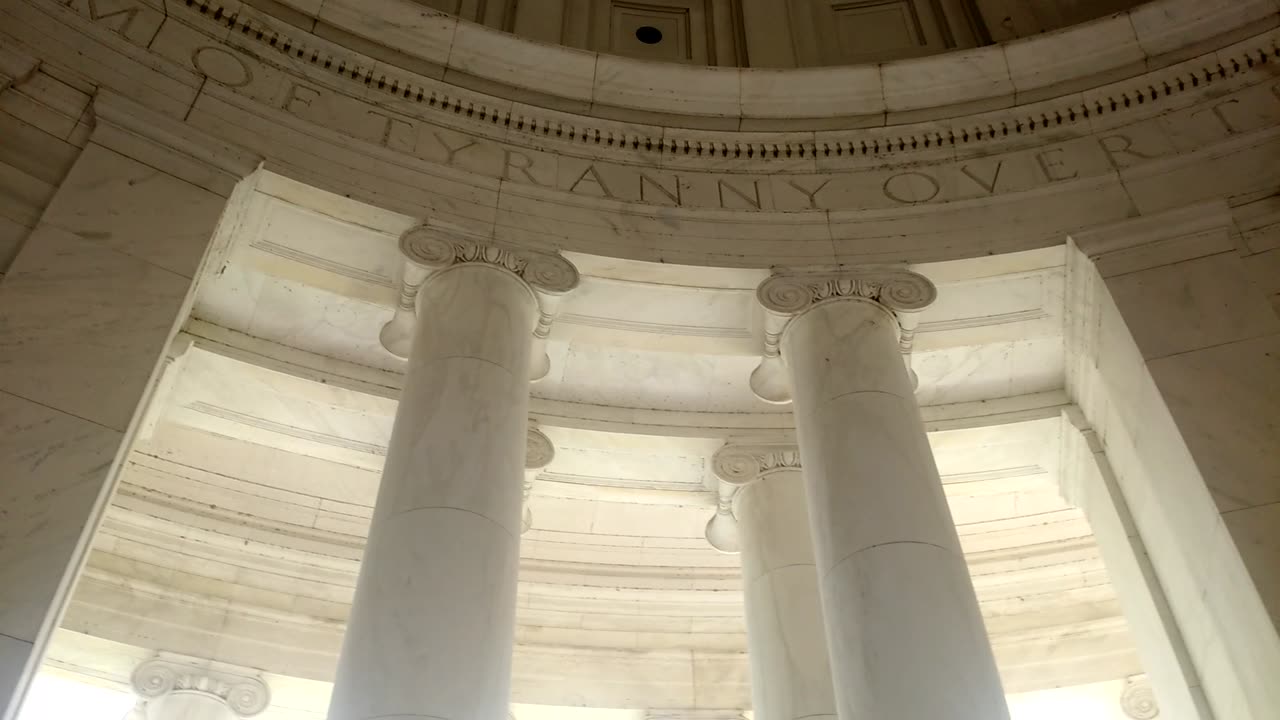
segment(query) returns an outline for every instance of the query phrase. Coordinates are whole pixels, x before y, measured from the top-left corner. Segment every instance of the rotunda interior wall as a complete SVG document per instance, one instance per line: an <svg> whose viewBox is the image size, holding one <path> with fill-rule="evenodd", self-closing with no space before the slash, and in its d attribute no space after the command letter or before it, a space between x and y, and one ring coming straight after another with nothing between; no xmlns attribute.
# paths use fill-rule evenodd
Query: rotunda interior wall
<svg viewBox="0 0 1280 720"><path fill-rule="evenodd" d="M377 343L377 332L392 310L398 273L396 238L413 220L266 173L221 229L184 335L193 345L174 364L175 379L151 410L66 620L66 628L122 642L160 646L324 682L332 674L404 368ZM754 291L762 270L662 265L573 254L585 276L580 290L565 299L551 337L553 377L534 386L533 417L558 449L555 461L537 478L530 498L534 526L523 539L514 698L526 702L604 706L744 707L748 693L738 560L713 551L701 535L716 501L710 457L728 436L792 437L790 411L756 401L745 382L763 347ZM1063 372L1062 250L1058 248L918 267L938 284L940 300L922 319L916 358L926 421L1010 692L1110 681L1142 671L1086 522L1060 498L1054 481Z"/></svg>
<svg viewBox="0 0 1280 720"><path fill-rule="evenodd" d="M138 118L159 112L260 156L279 173L416 218L426 217L518 245L679 264L755 268L811 262L935 261L1056 245L1071 230L1219 196L1241 203L1275 186L1273 127L1280 117L1280 103L1264 63L1276 50L1270 29L1280 17L1273 0L1213 4L1165 0L1067 30L999 46L879 65L778 71L701 68L627 60L532 43L401 3L323 4L309 26L277 31L278 20L251 8L220 16L214 6L178 5L163 19L141 6L130 26L38 0L26 0L4 9L7 27L39 30L6 38L62 81ZM555 89L567 72L608 88ZM86 67L77 45L102 48L100 61ZM432 69L414 55L433 52L446 64ZM363 23L363 35L333 29ZM401 15L373 20L388 7Z"/></svg>
<svg viewBox="0 0 1280 720"><path fill-rule="evenodd" d="M327 415L290 425L224 407L189 402L186 385L208 385L201 363L220 366L229 386L248 385L264 370L196 349L152 436L136 446L64 627L120 642L208 656L289 676L326 680L331 676L377 482L381 447L362 446L364 468L352 464L352 447L317 449L327 444L355 444L341 433L344 397L357 394L328 387L315 388L332 408ZM709 466L720 439L624 435L542 425L557 447L557 457L535 483L531 503L534 525L523 540L514 698L526 702L607 706L742 707L747 704L745 644L737 559L711 550L701 533L714 508ZM930 436L1010 693L1103 681L1141 672L1087 523L1059 497L1054 480L1059 420L1050 418L998 426L935 431Z"/></svg>
<svg viewBox="0 0 1280 720"><path fill-rule="evenodd" d="M33 690L28 712L21 719L74 716L86 720L115 720L116 715L93 715L94 710L104 709L108 697L114 707L126 706L135 698L129 677L135 666L154 656L149 650L63 629L56 632L51 654ZM1128 683L1122 679L1079 686L1011 694L1009 698L1012 720L1070 720L1084 716L1094 720L1130 720L1121 701ZM515 720L672 720L677 717L694 717L706 720L752 720L754 713L736 708L686 709L665 708L631 709L512 703L509 715ZM319 720L325 716L330 683L264 672L260 675L271 690L272 704L258 717L262 720Z"/></svg>
<svg viewBox="0 0 1280 720"><path fill-rule="evenodd" d="M700 530L714 503L705 466L723 438L750 433L786 438L792 427L787 409L760 405L739 381L754 363L761 331L750 293L767 266L841 262L915 262L941 289L918 346L924 411L1009 688L1123 677L1138 666L1084 520L1057 499L1052 470L1062 382L1062 241L1067 230L1216 197L1243 208L1276 190L1280 95L1268 65L1276 55L1274 1L1209 3L1167 0L1042 37L942 56L864 66L777 71L650 63L536 44L395 2L274 5L272 10L180 3L106 16L87 5L23 0L0 7L0 111L54 119L54 145L35 138L22 158L3 140L5 167L40 167L33 157L73 157L99 107L142 127L157 113L264 157L267 169L240 228L211 264L187 332L195 341L178 384L134 454L67 621L69 629L150 648L164 642L250 664L270 656L290 677L325 678L331 670L402 368L375 343L396 286L395 236L423 217L504 243L569 252L588 277L554 332L555 374L536 392L531 413L564 453L535 487L523 577L516 699L555 703L742 707L747 690L735 562L708 550ZM42 69L11 75L12 48ZM1037 438L1023 447L990 439L1016 437L1022 428ZM38 216L39 196L15 205Z"/></svg>

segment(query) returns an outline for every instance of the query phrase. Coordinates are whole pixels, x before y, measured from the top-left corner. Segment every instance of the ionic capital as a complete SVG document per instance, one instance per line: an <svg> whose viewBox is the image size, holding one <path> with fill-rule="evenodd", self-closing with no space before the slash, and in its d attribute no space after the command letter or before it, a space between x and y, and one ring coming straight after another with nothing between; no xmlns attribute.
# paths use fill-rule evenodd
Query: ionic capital
<svg viewBox="0 0 1280 720"><path fill-rule="evenodd" d="M1151 720L1157 717L1160 712L1151 683L1145 674L1126 678L1125 683L1120 699L1121 708L1126 716L1135 720Z"/></svg>
<svg viewBox="0 0 1280 720"><path fill-rule="evenodd" d="M526 282L536 291L543 294L562 295L577 287L579 280L577 269L567 260L557 254L507 248L458 233L444 230L428 225L420 225L405 232L400 239L400 250L408 261L431 270L439 270L456 265L470 263L488 264L508 270Z"/></svg>
<svg viewBox="0 0 1280 720"><path fill-rule="evenodd" d="M833 270L789 271L776 272L757 287L756 298L765 311L765 343L761 363L752 374L750 384L756 395L766 402L785 404L791 401L790 389L781 360L781 339L791 321L817 305L843 299L875 303L894 317L898 325L900 350L908 357L911 351L917 322L915 314L932 303L937 297L936 286L927 278L906 268L887 266L857 266Z"/></svg>
<svg viewBox="0 0 1280 720"><path fill-rule="evenodd" d="M237 718L247 718L260 714L270 705L270 690L261 678L224 669L213 669L207 662L191 661L182 658L165 656L148 660L137 667L131 677L134 691L147 702L147 717L162 717L168 713L164 706L181 702L181 696L195 696L220 703Z"/></svg>
<svg viewBox="0 0 1280 720"><path fill-rule="evenodd" d="M525 478L523 488L523 504L521 534L525 532L531 527L532 517L529 500L533 486L538 474L551 463L555 455L554 445L546 435L536 428L530 427L527 432L525 470Z"/></svg>
<svg viewBox="0 0 1280 720"><path fill-rule="evenodd" d="M797 470L801 467L798 447L793 443L732 443L722 447L712 456L712 470L719 480L717 492L717 507L715 513L706 526L705 536L709 544L716 549L726 553L739 553L740 542L734 504L737 495L746 486L760 479L776 473Z"/></svg>
<svg viewBox="0 0 1280 720"><path fill-rule="evenodd" d="M421 289L431 276L452 267L468 264L482 264L508 271L524 282L537 300L539 313L533 335L535 347L531 379L537 381L549 373L549 360L546 355L545 344L558 309L560 299L579 285L579 273L572 263L558 254L504 247L460 232L423 224L410 229L401 235L399 245L405 260L402 272L400 294L393 318L384 327L380 335L383 346L398 357L407 359L416 323L417 298Z"/></svg>
<svg viewBox="0 0 1280 720"><path fill-rule="evenodd" d="M728 444L720 448L712 457L712 470L721 481L730 485L741 487L778 472L799 470L801 466L798 446L793 443L755 443L753 444Z"/></svg>
<svg viewBox="0 0 1280 720"><path fill-rule="evenodd" d="M902 268L875 266L860 266L830 271L777 272L767 279L757 288L757 299L768 312L787 318L800 314L819 303L840 298L863 298L879 303L893 311L917 312L933 302L936 297L936 289L931 281L919 274Z"/></svg>

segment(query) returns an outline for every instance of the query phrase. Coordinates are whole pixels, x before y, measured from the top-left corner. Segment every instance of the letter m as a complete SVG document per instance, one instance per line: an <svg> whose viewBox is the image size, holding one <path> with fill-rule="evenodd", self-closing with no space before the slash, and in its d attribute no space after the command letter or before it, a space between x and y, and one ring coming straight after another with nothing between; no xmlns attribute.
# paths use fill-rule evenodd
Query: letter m
<svg viewBox="0 0 1280 720"><path fill-rule="evenodd" d="M130 28L141 9L135 4L123 2L119 0L83 0L83 4L87 9L87 15L92 21L100 22L123 35L127 35ZM74 2L73 5L81 5L81 2ZM108 10L103 10L101 6L107 6Z"/></svg>

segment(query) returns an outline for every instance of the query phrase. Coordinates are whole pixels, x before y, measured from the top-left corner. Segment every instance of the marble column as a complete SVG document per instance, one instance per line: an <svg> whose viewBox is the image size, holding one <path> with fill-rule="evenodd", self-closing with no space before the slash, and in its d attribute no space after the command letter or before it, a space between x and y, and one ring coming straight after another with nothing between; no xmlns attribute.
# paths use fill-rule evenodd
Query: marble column
<svg viewBox="0 0 1280 720"><path fill-rule="evenodd" d="M455 720L501 720L507 718L515 624L515 610L533 334L541 316L539 294L559 295L577 286L575 267L557 255L507 250L422 225L401 237L401 249L408 260L402 303L381 336L389 350L403 352L409 337L407 374L397 413L338 669L328 717L332 720L414 719Z"/></svg>
<svg viewBox="0 0 1280 720"><path fill-rule="evenodd" d="M835 704L804 490L795 444L729 444L713 456L713 469L723 484L738 489L732 495L732 516L737 522L737 544L741 549L754 719L759 720L835 719ZM708 541L725 552L733 549L722 544L726 515L719 511L708 527Z"/></svg>
<svg viewBox="0 0 1280 720"><path fill-rule="evenodd" d="M838 714L841 720L997 720L1009 717L1004 695L970 577L901 354L899 313L918 311L932 302L937 292L924 276L896 268L852 268L830 273L776 274L761 284L756 294L768 317L767 341L776 344L752 378L752 385L775 402L792 395Z"/></svg>
<svg viewBox="0 0 1280 720"><path fill-rule="evenodd" d="M176 658L160 657L143 663L133 672L132 681L135 692L144 700L140 715L147 720L239 720L259 715L270 705L270 691L262 679L246 672L238 672L219 665L216 669L208 663L199 663Z"/></svg>

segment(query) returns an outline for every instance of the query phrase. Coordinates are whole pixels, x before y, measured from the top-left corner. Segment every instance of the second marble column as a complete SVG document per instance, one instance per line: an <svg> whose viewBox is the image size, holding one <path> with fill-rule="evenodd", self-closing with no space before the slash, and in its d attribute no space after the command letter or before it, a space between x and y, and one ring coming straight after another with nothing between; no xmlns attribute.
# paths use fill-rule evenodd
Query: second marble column
<svg viewBox="0 0 1280 720"><path fill-rule="evenodd" d="M400 247L410 261L400 309L382 335L385 346L401 354L410 335L409 363L338 668L329 720L504 720L508 715L533 331L539 316L538 292L563 293L576 286L577 272L559 256L513 251L459 239L428 228L416 228L403 236Z"/></svg>
<svg viewBox="0 0 1280 720"><path fill-rule="evenodd" d="M758 299L769 313L774 352L752 379L776 400L781 389L790 386L805 479L820 589L839 717L848 720L1001 720L1009 718L1003 691L968 570L914 396L913 386L900 352L901 328L896 313L917 311L933 301L935 290L926 278L904 270L881 268L775 275L759 286Z"/></svg>
<svg viewBox="0 0 1280 720"><path fill-rule="evenodd" d="M729 444L714 455L713 468L722 482L738 488L732 499L732 517L736 519L738 544L741 554L753 708L755 720L835 720L835 704L804 490L796 446L783 444ZM721 551L712 529L726 517L720 513L709 527L708 540Z"/></svg>

